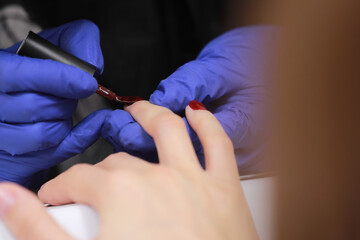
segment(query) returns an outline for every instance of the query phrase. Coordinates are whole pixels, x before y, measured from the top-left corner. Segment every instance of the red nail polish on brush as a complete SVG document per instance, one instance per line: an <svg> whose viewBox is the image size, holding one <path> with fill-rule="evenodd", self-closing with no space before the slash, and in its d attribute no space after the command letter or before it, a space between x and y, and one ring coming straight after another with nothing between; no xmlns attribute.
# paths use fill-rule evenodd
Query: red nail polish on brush
<svg viewBox="0 0 360 240"><path fill-rule="evenodd" d="M201 102L194 100L190 102L189 105L193 110L206 110L206 108Z"/></svg>
<svg viewBox="0 0 360 240"><path fill-rule="evenodd" d="M145 100L143 98L136 96L119 96L115 94L116 93L98 84L98 88L96 92L102 96L106 98L111 101L114 101L125 104L125 106L131 105L131 104L141 100Z"/></svg>

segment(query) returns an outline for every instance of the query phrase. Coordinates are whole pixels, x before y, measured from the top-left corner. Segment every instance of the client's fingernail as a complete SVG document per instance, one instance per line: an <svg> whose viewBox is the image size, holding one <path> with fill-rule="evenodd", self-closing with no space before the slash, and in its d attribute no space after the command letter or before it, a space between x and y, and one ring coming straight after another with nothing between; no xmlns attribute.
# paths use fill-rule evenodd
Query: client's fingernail
<svg viewBox="0 0 360 240"><path fill-rule="evenodd" d="M206 110L206 108L201 102L194 100L190 102L189 105L193 110Z"/></svg>
<svg viewBox="0 0 360 240"><path fill-rule="evenodd" d="M142 100L146 100L142 98L137 96L129 96L127 97L123 97L122 102L123 100L124 106L125 107L131 106L134 103Z"/></svg>
<svg viewBox="0 0 360 240"><path fill-rule="evenodd" d="M4 219L7 215L7 214L11 207L15 204L16 200L16 198L15 194L11 192L7 189L2 187L0 187L0 218Z"/></svg>

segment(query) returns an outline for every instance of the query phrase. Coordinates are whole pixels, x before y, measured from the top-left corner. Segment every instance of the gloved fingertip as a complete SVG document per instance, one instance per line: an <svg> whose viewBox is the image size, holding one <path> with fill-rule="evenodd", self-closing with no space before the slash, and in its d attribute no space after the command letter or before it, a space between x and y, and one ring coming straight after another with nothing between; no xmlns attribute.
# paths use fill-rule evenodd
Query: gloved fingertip
<svg viewBox="0 0 360 240"><path fill-rule="evenodd" d="M60 145L57 152L65 157L69 157L75 154L81 153L82 152L91 145L99 138L101 129L104 123L105 118L111 113L111 110L100 110L95 112L91 114L74 127L73 129Z"/></svg>
<svg viewBox="0 0 360 240"><path fill-rule="evenodd" d="M150 97L150 102L154 104L168 108L173 111L177 113L183 111L190 101L194 99L198 99L197 94L198 96L200 87L198 85L197 81L189 81L193 78L187 74L186 68L180 68L174 73L164 80L161 81L157 88L154 92Z"/></svg>
<svg viewBox="0 0 360 240"><path fill-rule="evenodd" d="M156 149L155 146L154 142L151 136L147 133L145 131L138 123L134 122L127 125L123 128L122 129L119 135L119 141L122 147L127 150L134 151L147 151Z"/></svg>
<svg viewBox="0 0 360 240"><path fill-rule="evenodd" d="M127 125L134 122L134 120L131 115L127 112L122 110L116 110L109 113L104 122L104 124L101 130L101 136L115 147L121 147L120 137L120 133L123 128Z"/></svg>
<svg viewBox="0 0 360 240"><path fill-rule="evenodd" d="M103 137L107 135L113 135L110 133L113 133L117 131L116 129L120 130L126 124L134 122L134 120L131 115L127 112L122 110L115 110L110 113L109 113L105 119L103 128L102 129L102 133L104 133Z"/></svg>
<svg viewBox="0 0 360 240"><path fill-rule="evenodd" d="M149 101L150 103L164 107L169 109L176 113L180 112L184 110L186 106L186 104L184 104L182 100L176 99L178 98L172 95L174 94L165 94L165 92L160 90L157 90L150 96Z"/></svg>
<svg viewBox="0 0 360 240"><path fill-rule="evenodd" d="M96 79L88 73L78 69L74 69L78 72L79 76L76 81L71 82L67 82L68 84L67 89L71 90L68 92L71 92L76 95L72 96L72 98L79 99L87 98L96 92L98 87L98 83Z"/></svg>
<svg viewBox="0 0 360 240"><path fill-rule="evenodd" d="M91 77L89 81L89 84L88 89L90 93L90 95L89 96L93 94L97 91L98 87L98 83L96 79L92 76Z"/></svg>
<svg viewBox="0 0 360 240"><path fill-rule="evenodd" d="M132 117L128 112L121 110L114 110L106 119L104 125L101 132L102 136L105 140L109 142L117 149L124 149L127 151L135 151L147 149L156 149L152 139Z"/></svg>
<svg viewBox="0 0 360 240"><path fill-rule="evenodd" d="M161 90L158 89L156 90L150 95L149 102L157 105L161 105L163 97L164 97L164 92Z"/></svg>
<svg viewBox="0 0 360 240"><path fill-rule="evenodd" d="M100 130L100 129L104 123L105 119L108 117L111 112L111 110L109 109L104 109L93 112L89 115L73 129L76 130L76 128L79 128L92 127L92 129L96 131Z"/></svg>

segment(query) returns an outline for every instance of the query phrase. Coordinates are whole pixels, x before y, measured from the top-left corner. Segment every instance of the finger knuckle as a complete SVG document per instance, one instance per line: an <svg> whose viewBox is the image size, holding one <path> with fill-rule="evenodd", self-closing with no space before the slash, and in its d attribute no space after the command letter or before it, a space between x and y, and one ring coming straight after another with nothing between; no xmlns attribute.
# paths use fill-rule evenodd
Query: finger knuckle
<svg viewBox="0 0 360 240"><path fill-rule="evenodd" d="M81 163L71 166L67 172L71 173L72 172L78 173L81 172L85 171L92 165L85 163Z"/></svg>
<svg viewBox="0 0 360 240"><path fill-rule="evenodd" d="M122 190L131 189L134 184L135 180L136 182L135 174L130 171L129 171L122 169L118 169L108 173L106 177L106 185L105 185L109 192L110 191L117 191Z"/></svg>
<svg viewBox="0 0 360 240"><path fill-rule="evenodd" d="M178 116L171 113L171 114L167 113L163 113L156 118L156 120L151 127L152 131L151 135L155 138L159 138L163 136L165 134L169 134L169 132L172 132L175 136L178 132L182 130L186 131L186 127L185 124L182 119Z"/></svg>
<svg viewBox="0 0 360 240"><path fill-rule="evenodd" d="M156 169L157 173L154 176L154 180L158 182L159 183L169 184L173 185L174 179L179 176L178 175L177 170L176 170L169 168L165 167L161 167Z"/></svg>
<svg viewBox="0 0 360 240"><path fill-rule="evenodd" d="M160 113L158 117L157 115L157 120L155 124L155 127L158 129L167 128L171 129L184 127L185 125L183 121L179 116L169 112Z"/></svg>
<svg viewBox="0 0 360 240"><path fill-rule="evenodd" d="M114 159L122 159L130 157L131 155L125 152L121 152L113 154L110 156Z"/></svg>
<svg viewBox="0 0 360 240"><path fill-rule="evenodd" d="M120 153L115 153L110 155L102 161L105 161L103 162L108 163L118 161L122 159L127 158L129 156L131 156L125 152L118 152Z"/></svg>

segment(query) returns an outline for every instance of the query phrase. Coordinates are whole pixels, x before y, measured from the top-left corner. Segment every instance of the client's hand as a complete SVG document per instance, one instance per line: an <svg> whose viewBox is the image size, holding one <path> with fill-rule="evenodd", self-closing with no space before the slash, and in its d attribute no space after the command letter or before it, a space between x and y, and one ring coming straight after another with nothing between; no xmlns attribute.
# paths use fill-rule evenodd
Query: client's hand
<svg viewBox="0 0 360 240"><path fill-rule="evenodd" d="M183 120L166 108L153 105L145 101L139 101L126 109L154 140L157 148L160 164L150 163L124 153L114 154L95 166L81 164L74 167L45 184L39 191L39 197L43 202L55 205L71 203L82 203L90 205L98 212L100 219L100 231L98 239L249 239L258 239L239 180L232 143L214 116L197 102L191 102L186 109L186 118L199 137L204 149L206 161L206 170L203 170L198 161ZM14 184L2 183L0 187L0 215L11 232L19 239L71 239L49 216L39 200L29 192Z"/></svg>

